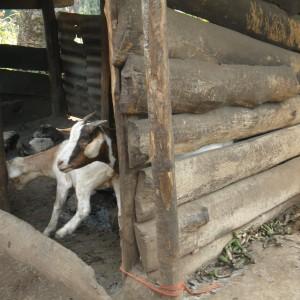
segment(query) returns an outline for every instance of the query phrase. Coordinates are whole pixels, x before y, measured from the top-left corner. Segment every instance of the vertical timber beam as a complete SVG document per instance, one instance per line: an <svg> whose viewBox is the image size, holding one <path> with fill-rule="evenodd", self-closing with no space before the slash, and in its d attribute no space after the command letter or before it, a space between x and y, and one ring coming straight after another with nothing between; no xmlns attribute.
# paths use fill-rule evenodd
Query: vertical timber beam
<svg viewBox="0 0 300 300"><path fill-rule="evenodd" d="M57 116L62 113L65 108L63 87L62 86L62 76L60 57L60 51L58 39L58 28L55 13L54 7L53 0L40 0L43 14L44 26L46 40L48 61L51 91L52 109L52 114Z"/></svg>
<svg viewBox="0 0 300 300"><path fill-rule="evenodd" d="M0 209L4 210L9 211L9 204L7 194L7 176L6 161L4 148L3 133L2 118L2 114L1 105L0 108Z"/></svg>
<svg viewBox="0 0 300 300"><path fill-rule="evenodd" d="M158 251L158 257L160 269L160 283L163 285L177 285L181 278L178 266L179 260L179 237L175 175L173 129L172 124L172 111L169 93L169 65L167 39L166 14L166 0L142 0L142 5L144 36L144 48L148 106L148 113L150 124L150 147L152 169L156 199L156 224Z"/></svg>
<svg viewBox="0 0 300 300"><path fill-rule="evenodd" d="M105 5L104 9L107 21L109 48L109 57L111 77L111 89L117 135L117 139L119 162L120 183L121 201L121 230L120 230L122 254L122 263L123 267L126 271L130 271L133 266L139 261L139 257L134 229L135 215L134 199L137 182L137 171L130 169L127 150L127 117L120 112L120 70L113 65L114 52L116 45L114 45L113 39L117 26L117 22L118 8L116 0L111 0L109 1L105 1Z"/></svg>

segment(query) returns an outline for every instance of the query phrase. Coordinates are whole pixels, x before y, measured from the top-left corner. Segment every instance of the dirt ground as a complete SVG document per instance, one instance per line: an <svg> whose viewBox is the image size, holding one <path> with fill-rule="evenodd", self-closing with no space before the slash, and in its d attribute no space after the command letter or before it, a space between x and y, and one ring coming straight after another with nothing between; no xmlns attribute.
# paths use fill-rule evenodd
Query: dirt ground
<svg viewBox="0 0 300 300"><path fill-rule="evenodd" d="M256 263L248 266L244 269L238 272L230 279L220 280L221 287L215 294L198 297L186 297L185 300L194 300L198 299L209 300L278 300L286 299L293 300L300 300L300 233L289 236L286 236L279 239L282 244L282 247L271 247L264 250L260 242L256 242L254 246L254 255Z"/></svg>

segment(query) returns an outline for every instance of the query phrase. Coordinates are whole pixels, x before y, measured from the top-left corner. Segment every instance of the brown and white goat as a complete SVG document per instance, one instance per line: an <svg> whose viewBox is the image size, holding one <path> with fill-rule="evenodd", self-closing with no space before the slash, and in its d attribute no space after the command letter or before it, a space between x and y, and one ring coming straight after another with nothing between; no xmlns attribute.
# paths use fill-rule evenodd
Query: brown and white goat
<svg viewBox="0 0 300 300"><path fill-rule="evenodd" d="M77 210L72 219L56 232L55 237L61 238L69 234L73 233L80 224L90 213L90 198L93 192L97 189L112 186L116 194L119 212L120 216L120 204L119 179L116 170L117 159L113 154L111 139L103 130L100 126L104 121L99 121L87 123L86 119L76 123L72 128L70 134L70 139L51 149L34 155L23 158L19 157L7 162L9 178L14 182L17 188L21 188L32 180L40 176L47 176L57 179L57 185L56 198L50 222L44 232L48 236L56 231L58 221L63 205L66 201L69 190L74 186L78 202ZM73 156L68 160L69 166L64 163L71 153ZM84 157L89 158L89 161L80 161ZM85 150L82 157L82 149ZM80 166L75 170L75 166ZM77 144L80 140L82 143Z"/></svg>

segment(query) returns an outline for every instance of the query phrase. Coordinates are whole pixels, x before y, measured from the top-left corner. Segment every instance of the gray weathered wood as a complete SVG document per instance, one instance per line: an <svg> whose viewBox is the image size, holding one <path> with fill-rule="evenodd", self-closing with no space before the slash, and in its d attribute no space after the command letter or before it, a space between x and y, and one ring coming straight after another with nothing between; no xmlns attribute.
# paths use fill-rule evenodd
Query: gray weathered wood
<svg viewBox="0 0 300 300"><path fill-rule="evenodd" d="M230 232L222 237L215 240L211 243L203 247L196 251L181 258L180 263L182 271L184 275L188 275L194 272L199 269L202 265L206 265L217 258L223 249L230 240L232 240L232 233ZM247 229L251 227L257 228L263 224L276 217L292 206L299 203L300 197L299 193L297 195L289 199L281 204L257 217L253 220L245 225L237 229L237 231ZM153 280L157 280L158 276L158 271L155 271L148 274L149 277Z"/></svg>
<svg viewBox="0 0 300 300"><path fill-rule="evenodd" d="M168 21L168 34L169 56L173 58L192 58L226 64L267 65L290 65L297 73L300 69L299 58L299 54L252 38L234 31L210 23L204 22L198 19L185 14L168 9L167 11ZM116 47L117 51L114 55L114 63L121 66L127 59L128 53L143 54L142 46L143 42L142 24L140 2L139 0L120 0L118 27L118 31L115 37Z"/></svg>
<svg viewBox="0 0 300 300"><path fill-rule="evenodd" d="M296 156L300 155L300 124L296 126L280 130L222 148L191 156L187 158L176 161L177 201L179 205L196 199L203 195L211 193L239 180L260 172L270 168ZM136 195L136 210L137 220L140 222L151 219L155 216L155 197L151 169L147 168L140 172Z"/></svg>
<svg viewBox="0 0 300 300"><path fill-rule="evenodd" d="M115 44L113 43L117 21L117 0L111 0L109 1L105 1L105 5L104 9L107 21L109 48L111 83L111 91L114 111L118 149L118 155L120 178L121 208L122 212L120 234L121 238L122 260L122 265L126 271L130 271L133 266L138 262L139 257L134 230L135 213L134 208L134 197L137 180L137 172L129 169L127 150L127 136L128 132L126 116L122 115L119 108L120 80L120 73L118 69L113 66L112 59L116 50Z"/></svg>
<svg viewBox="0 0 300 300"><path fill-rule="evenodd" d="M180 234L180 254L182 257L192 253L216 240L225 236L233 231L250 222L262 214L282 204L292 197L300 193L300 188L298 175L300 164L300 158L296 158L285 163L259 174L247 178L218 191L198 199L195 203L204 207L207 207L209 215L209 222L198 229L197 233L193 232L189 233L187 232ZM156 237L155 230L155 221L148 222L136 225L138 244L142 245L139 249L147 249L147 252L141 252L142 261L147 261L147 265L143 264L146 271L158 270L157 251Z"/></svg>
<svg viewBox="0 0 300 300"><path fill-rule="evenodd" d="M159 263L160 281L161 285L176 285L180 282L181 278L180 270L178 269L179 255L179 229L177 209L177 202L174 163L174 148L172 124L172 111L169 90L169 64L167 40L166 11L166 0L142 0L142 7L144 38L145 68L146 76L149 119L150 123L150 147L152 155L152 164L153 184L155 193L156 219L156 241L158 246L156 254ZM182 299L182 296L174 297L165 296L166 299Z"/></svg>
<svg viewBox="0 0 300 300"><path fill-rule="evenodd" d="M300 51L300 21L292 17L288 16L286 12L275 5L259 0L216 0L212 1L200 0L188 0L184 1L178 0L168 0L168 5L173 8L207 19L211 22L237 31L280 46L294 50Z"/></svg>
<svg viewBox="0 0 300 300"><path fill-rule="evenodd" d="M296 76L291 68L286 66L257 66L235 65L221 65L197 61L199 60L190 60L170 59L170 96L173 113L203 113L222 106L237 105L248 107L254 107L265 102L279 102L297 95L300 90ZM145 71L142 57L136 56L129 56L122 73L121 112L133 114L147 113L147 101Z"/></svg>
<svg viewBox="0 0 300 300"><path fill-rule="evenodd" d="M276 129L300 123L300 97L296 97L279 104L264 104L256 108L251 109L236 107L226 107L215 110L202 115L185 114L173 115L173 124L175 147L176 154L192 151L197 149L202 146L215 143L220 143L230 140L243 138L270 131ZM132 118L129 120L128 141L128 150L130 165L132 167L140 166L149 160L149 123L147 119L143 119L137 120Z"/></svg>

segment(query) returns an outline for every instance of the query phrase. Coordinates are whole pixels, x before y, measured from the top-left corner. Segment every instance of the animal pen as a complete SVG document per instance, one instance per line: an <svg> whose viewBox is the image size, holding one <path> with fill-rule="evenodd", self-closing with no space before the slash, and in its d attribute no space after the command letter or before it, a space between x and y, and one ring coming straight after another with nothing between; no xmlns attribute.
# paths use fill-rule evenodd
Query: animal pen
<svg viewBox="0 0 300 300"><path fill-rule="evenodd" d="M203 264L215 258L230 239L233 231L268 220L299 199L300 186L297 174L300 167L300 100L299 96L300 46L300 3L292 0L218 0L214 1L194 0L110 0L105 3L104 16L92 20L86 17L63 15L58 16L59 45L64 77L61 83L69 112L76 111L76 115L83 115L92 107L97 110L99 118L110 118L110 95L112 101L117 137L121 186L122 228L120 233L122 253L122 270L129 275L134 272L136 264L142 266L143 276L149 280L158 280L161 286L158 290L168 298L179 298L184 286L179 284L184 276L193 272ZM53 57L49 57L49 71L57 80L52 83L52 111L57 113L62 102L59 95L61 76L60 68L51 71ZM3 154L1 171L0 202L4 208L5 178ZM82 45L72 42L77 33L84 40ZM214 150L199 151L203 146L210 146ZM93 40L101 40L101 47L95 47ZM149 293L147 300L156 294ZM99 31L101 38L94 38ZM1 68L9 67L1 62Z"/></svg>

